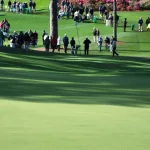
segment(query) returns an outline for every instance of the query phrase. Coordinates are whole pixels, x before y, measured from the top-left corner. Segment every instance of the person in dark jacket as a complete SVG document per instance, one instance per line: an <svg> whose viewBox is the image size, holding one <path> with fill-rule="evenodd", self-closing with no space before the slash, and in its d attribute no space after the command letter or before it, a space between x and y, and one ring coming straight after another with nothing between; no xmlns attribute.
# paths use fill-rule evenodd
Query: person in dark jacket
<svg viewBox="0 0 150 150"><path fill-rule="evenodd" d="M105 46L107 52L109 49L110 42L110 38L106 36L104 42L105 40Z"/></svg>
<svg viewBox="0 0 150 150"><path fill-rule="evenodd" d="M71 48L71 53L74 54L75 46L76 43L73 36L70 42Z"/></svg>
<svg viewBox="0 0 150 150"><path fill-rule="evenodd" d="M124 32L126 32L127 23L127 19L125 17L123 24L124 22Z"/></svg>
<svg viewBox="0 0 150 150"><path fill-rule="evenodd" d="M4 2L4 0L1 0L1 10L3 10Z"/></svg>
<svg viewBox="0 0 150 150"><path fill-rule="evenodd" d="M139 31L143 31L143 26L142 28L143 24L143 20L141 16L138 22L139 26Z"/></svg>
<svg viewBox="0 0 150 150"><path fill-rule="evenodd" d="M24 47L27 51L29 48L30 41L30 37L27 31L24 35Z"/></svg>
<svg viewBox="0 0 150 150"><path fill-rule="evenodd" d="M21 48L22 48L22 47L24 43L24 35L22 31L21 30L18 36L18 47Z"/></svg>
<svg viewBox="0 0 150 150"><path fill-rule="evenodd" d="M89 55L89 46L91 42L88 38L87 36L83 43L84 45L84 49L85 55Z"/></svg>
<svg viewBox="0 0 150 150"><path fill-rule="evenodd" d="M91 7L89 10L90 15L90 19L93 20L94 13L94 9Z"/></svg>
<svg viewBox="0 0 150 150"><path fill-rule="evenodd" d="M148 27L149 22L150 24L150 19L149 16L146 20L146 24Z"/></svg>
<svg viewBox="0 0 150 150"><path fill-rule="evenodd" d="M32 6L33 8L33 12L37 11L36 10L36 4L33 0Z"/></svg>
<svg viewBox="0 0 150 150"><path fill-rule="evenodd" d="M64 39L63 37L63 41L65 53L67 53L68 43L69 45L69 39L65 33Z"/></svg>

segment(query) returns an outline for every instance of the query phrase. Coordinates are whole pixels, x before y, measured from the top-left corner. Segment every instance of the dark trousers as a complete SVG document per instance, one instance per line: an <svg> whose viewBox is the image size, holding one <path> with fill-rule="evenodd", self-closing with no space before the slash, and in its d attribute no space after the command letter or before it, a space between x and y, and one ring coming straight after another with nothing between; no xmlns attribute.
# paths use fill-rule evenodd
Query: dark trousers
<svg viewBox="0 0 150 150"><path fill-rule="evenodd" d="M116 51L116 47L114 47L113 50L113 58L116 53L117 57L119 55Z"/></svg>
<svg viewBox="0 0 150 150"><path fill-rule="evenodd" d="M49 48L51 46L49 44L45 44L45 48L46 52L49 52Z"/></svg>
<svg viewBox="0 0 150 150"><path fill-rule="evenodd" d="M84 51L85 55L89 55L89 48L87 47L85 47Z"/></svg>
<svg viewBox="0 0 150 150"><path fill-rule="evenodd" d="M68 45L64 45L65 54L66 52L67 54L67 49Z"/></svg>
<svg viewBox="0 0 150 150"><path fill-rule="evenodd" d="M124 26L124 32L126 32L126 26Z"/></svg>

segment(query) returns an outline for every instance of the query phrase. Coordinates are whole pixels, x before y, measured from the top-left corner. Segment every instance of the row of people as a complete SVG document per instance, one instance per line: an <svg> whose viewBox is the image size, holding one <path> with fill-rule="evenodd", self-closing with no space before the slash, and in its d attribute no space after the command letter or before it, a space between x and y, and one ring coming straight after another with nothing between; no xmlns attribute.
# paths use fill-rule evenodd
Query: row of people
<svg viewBox="0 0 150 150"><path fill-rule="evenodd" d="M25 2L20 2L15 0L13 3L11 0L9 0L8 3L8 9L7 7L8 10L7 11L19 13L28 13L25 11L29 10L30 14L31 13L36 11L36 3L34 1L30 0L28 4L25 0Z"/></svg>
<svg viewBox="0 0 150 150"><path fill-rule="evenodd" d="M63 45L64 52L67 54L69 44L70 44L71 54L77 54L78 50L80 47L80 45L77 45L75 40L73 36L69 42L69 40L68 36L65 34L63 38L61 40L60 35L56 40L58 41L55 41L52 37L51 35L49 38L48 34L45 34L43 38L43 43L45 47L45 51L48 52L49 52L50 47L52 50L52 52L54 52L56 48L59 52L60 51L61 45ZM113 37L109 38L110 37L105 37L104 42L105 40L105 47L106 51L114 52L113 53L113 57L116 53L117 57L119 55L116 51L116 42L114 38ZM86 37L84 41L83 40L84 49L84 53L85 55L89 55L89 47L91 43L91 42L87 36ZM98 46L99 51L102 51L103 39L101 36L98 36L96 40L96 42ZM56 44L57 42L57 46ZM62 42L63 44L61 44Z"/></svg>
<svg viewBox="0 0 150 150"><path fill-rule="evenodd" d="M76 4L78 3L74 4L71 2L63 0L61 4L58 3L58 18L61 18L66 15L68 20L70 17L71 15L72 17L72 19L81 20L76 18L82 18L83 15L86 18L88 18L92 20L94 15L94 9L91 7L84 7L82 3Z"/></svg>

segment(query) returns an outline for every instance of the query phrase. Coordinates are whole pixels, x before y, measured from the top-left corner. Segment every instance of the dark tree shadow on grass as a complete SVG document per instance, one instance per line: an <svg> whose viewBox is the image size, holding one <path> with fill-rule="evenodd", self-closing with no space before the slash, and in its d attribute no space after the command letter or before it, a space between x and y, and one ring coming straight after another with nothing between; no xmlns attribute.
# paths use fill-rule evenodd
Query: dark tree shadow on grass
<svg viewBox="0 0 150 150"><path fill-rule="evenodd" d="M148 58L132 57L118 57L115 59L113 59L108 56L75 56L60 54L56 54L32 51L30 52L26 52L19 50L15 50L13 51L4 50L6 52L0 54L0 98L13 100L33 102L44 103L57 103L80 104L88 104L111 105L125 106L136 107L148 107L150 103L150 85L149 87L150 81L150 63L149 65L150 60Z"/></svg>

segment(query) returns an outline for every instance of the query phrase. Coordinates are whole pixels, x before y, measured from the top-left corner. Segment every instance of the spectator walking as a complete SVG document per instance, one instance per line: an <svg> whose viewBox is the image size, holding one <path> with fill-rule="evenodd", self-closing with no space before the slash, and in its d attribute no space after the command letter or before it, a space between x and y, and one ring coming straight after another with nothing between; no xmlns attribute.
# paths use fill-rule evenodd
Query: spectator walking
<svg viewBox="0 0 150 150"><path fill-rule="evenodd" d="M112 45L113 57L114 57L115 53L118 57L119 55L116 51L116 41L114 37L112 41Z"/></svg>
<svg viewBox="0 0 150 150"><path fill-rule="evenodd" d="M87 36L83 43L84 45L84 51L85 55L89 55L89 46L91 42L88 38Z"/></svg>

